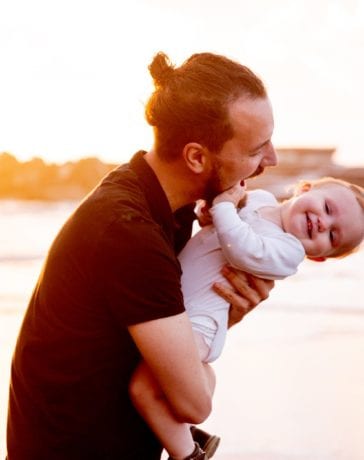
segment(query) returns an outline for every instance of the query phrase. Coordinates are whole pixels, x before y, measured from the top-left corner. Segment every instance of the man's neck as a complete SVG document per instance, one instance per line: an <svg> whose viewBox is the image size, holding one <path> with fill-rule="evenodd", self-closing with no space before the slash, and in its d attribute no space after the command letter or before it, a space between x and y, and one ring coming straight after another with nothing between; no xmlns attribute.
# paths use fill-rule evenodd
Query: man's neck
<svg viewBox="0 0 364 460"><path fill-rule="evenodd" d="M198 194L191 178L182 161L177 161L179 160L168 162L162 161L152 149L143 156L156 175L165 193L173 212L182 207L197 200L198 198Z"/></svg>

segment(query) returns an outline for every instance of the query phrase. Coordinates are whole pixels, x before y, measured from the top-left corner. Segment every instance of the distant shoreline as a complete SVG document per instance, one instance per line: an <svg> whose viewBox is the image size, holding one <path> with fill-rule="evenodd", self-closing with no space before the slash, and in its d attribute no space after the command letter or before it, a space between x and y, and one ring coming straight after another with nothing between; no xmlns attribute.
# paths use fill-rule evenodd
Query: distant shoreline
<svg viewBox="0 0 364 460"><path fill-rule="evenodd" d="M42 158L36 158L23 162L18 161L14 155L6 152L0 154L0 199L37 200L45 201L76 200L83 198L93 189L108 172L118 166L117 164L105 163L96 157L83 158L73 162L69 161L63 164L46 163ZM286 197L289 186L301 179L312 179L324 176L331 176L340 178L359 185L364 186L364 167L349 167L338 165L332 159L336 148L315 148L294 147L290 148L277 148L278 160L278 166L266 170L263 175L247 181L249 189L264 188L274 194L279 200Z"/></svg>
<svg viewBox="0 0 364 460"><path fill-rule="evenodd" d="M116 164L107 164L95 157L81 159L76 162L67 162L63 164L50 164L45 162L39 158L34 158L30 161L20 162L12 155L8 153L2 153L0 156L0 199L40 200L45 201L72 200L80 199L89 193L99 182L106 174L117 166Z"/></svg>

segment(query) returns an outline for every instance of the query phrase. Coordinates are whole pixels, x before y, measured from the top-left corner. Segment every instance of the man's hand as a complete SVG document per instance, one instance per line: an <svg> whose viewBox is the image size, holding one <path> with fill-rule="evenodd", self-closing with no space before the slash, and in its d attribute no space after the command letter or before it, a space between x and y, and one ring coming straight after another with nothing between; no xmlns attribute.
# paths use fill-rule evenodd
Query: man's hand
<svg viewBox="0 0 364 460"><path fill-rule="evenodd" d="M268 298L270 290L274 287L274 281L258 278L245 272L235 269L229 266L224 266L222 272L222 273L229 282L231 286L228 286L222 283L215 283L213 286L215 292L225 299L230 305L228 327L230 327L242 320L244 316L257 306L259 303Z"/></svg>

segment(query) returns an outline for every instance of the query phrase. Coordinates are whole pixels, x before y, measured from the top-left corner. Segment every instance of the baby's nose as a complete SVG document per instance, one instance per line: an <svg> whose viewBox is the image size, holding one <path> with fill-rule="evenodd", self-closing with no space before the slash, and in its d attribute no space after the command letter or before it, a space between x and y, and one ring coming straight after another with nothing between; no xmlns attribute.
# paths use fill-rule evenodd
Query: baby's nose
<svg viewBox="0 0 364 460"><path fill-rule="evenodd" d="M322 218L318 218L317 221L318 232L322 232L326 231L327 227L328 227L327 222Z"/></svg>

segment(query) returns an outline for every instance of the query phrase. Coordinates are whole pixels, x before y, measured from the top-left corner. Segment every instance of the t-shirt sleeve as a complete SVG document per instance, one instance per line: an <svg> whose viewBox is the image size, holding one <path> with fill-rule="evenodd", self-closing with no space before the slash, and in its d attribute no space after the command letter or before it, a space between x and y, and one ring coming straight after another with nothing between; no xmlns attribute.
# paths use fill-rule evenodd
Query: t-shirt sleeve
<svg viewBox="0 0 364 460"><path fill-rule="evenodd" d="M100 261L100 275L104 280L104 292L111 313L119 324L125 327L129 325L178 314L184 311L183 298L180 282L181 270L171 245L159 226L148 221L138 220L133 220L128 222L120 221L114 222L105 233L99 253Z"/></svg>

